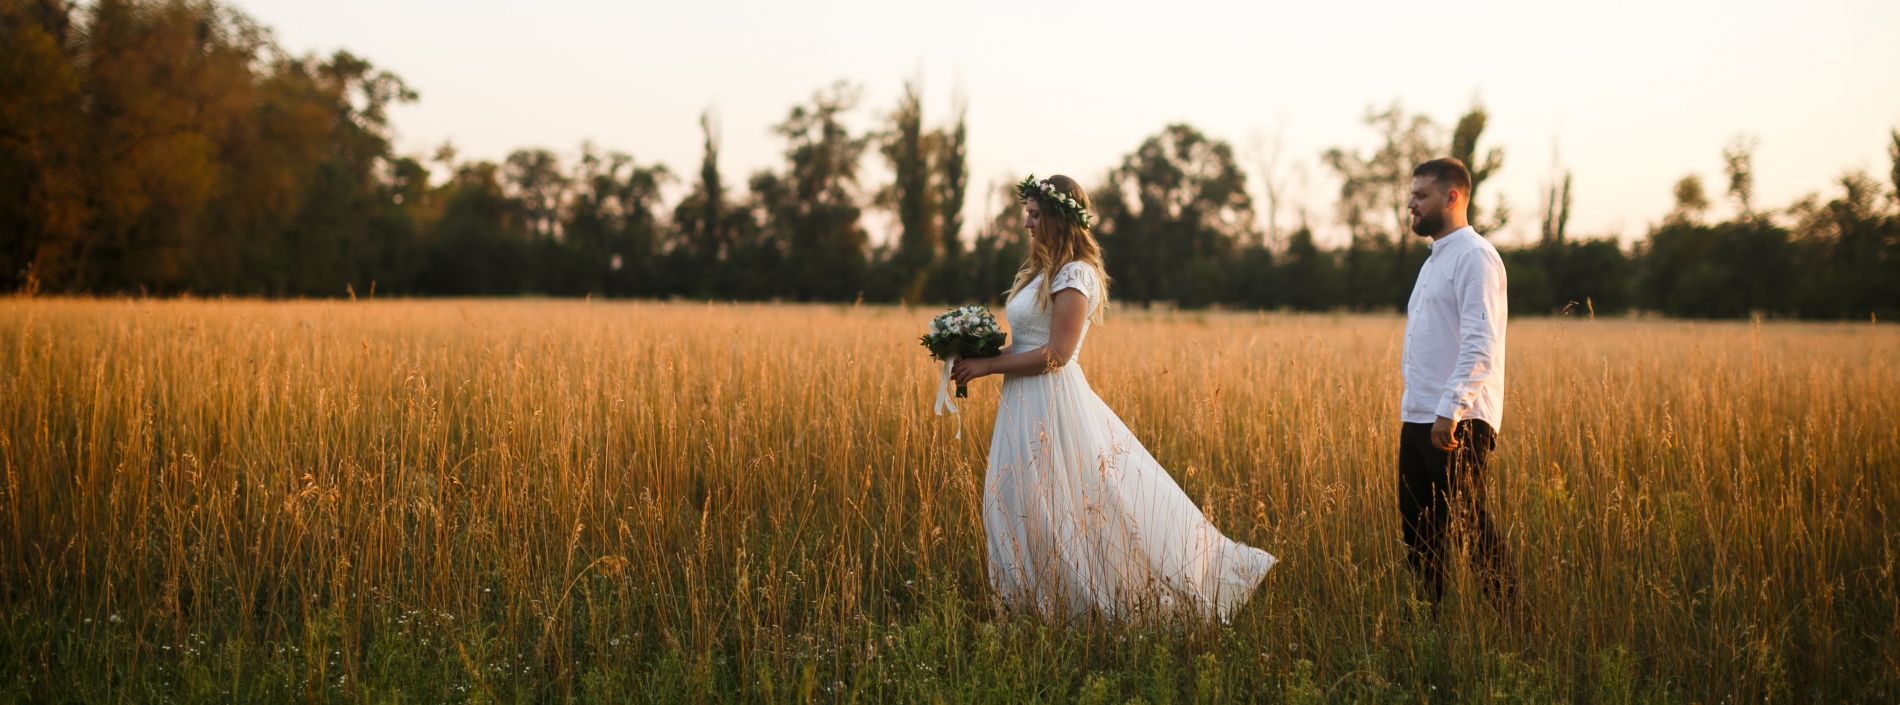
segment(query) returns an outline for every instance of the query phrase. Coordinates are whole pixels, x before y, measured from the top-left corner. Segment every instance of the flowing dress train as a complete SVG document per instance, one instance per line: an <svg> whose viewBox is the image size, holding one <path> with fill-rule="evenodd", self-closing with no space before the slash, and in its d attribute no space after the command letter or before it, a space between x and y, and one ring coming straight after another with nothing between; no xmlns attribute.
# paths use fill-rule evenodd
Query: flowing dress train
<svg viewBox="0 0 1900 705"><path fill-rule="evenodd" d="M1277 559L1269 553L1231 540L1212 525L1167 472L1092 389L1075 359L1047 374L1007 376L1002 383L981 508L987 539L989 579L998 596L1008 607L1058 618L1093 614L1113 619L1182 614L1226 621L1248 599ZM1039 281L1031 281L1005 307L1015 351L1048 344L1052 314L1038 295ZM1058 271L1049 291L1076 289L1089 297L1091 313L1100 303L1099 274L1085 263L1070 263Z"/></svg>

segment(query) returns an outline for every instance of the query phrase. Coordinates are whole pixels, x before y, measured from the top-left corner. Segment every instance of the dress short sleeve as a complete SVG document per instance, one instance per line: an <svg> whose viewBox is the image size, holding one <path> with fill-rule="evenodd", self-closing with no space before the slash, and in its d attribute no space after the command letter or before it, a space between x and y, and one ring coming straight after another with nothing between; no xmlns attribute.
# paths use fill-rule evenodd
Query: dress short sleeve
<svg viewBox="0 0 1900 705"><path fill-rule="evenodd" d="M1093 267L1081 262L1070 262L1060 269L1051 283L1050 292L1051 296L1064 289L1076 289L1090 299L1092 303L1099 303L1099 276Z"/></svg>

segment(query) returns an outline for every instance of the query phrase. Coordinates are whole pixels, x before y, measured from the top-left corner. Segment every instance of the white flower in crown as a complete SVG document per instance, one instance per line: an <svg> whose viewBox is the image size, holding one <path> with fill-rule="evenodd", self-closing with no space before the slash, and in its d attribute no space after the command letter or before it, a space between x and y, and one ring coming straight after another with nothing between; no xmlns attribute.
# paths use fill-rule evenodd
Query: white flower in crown
<svg viewBox="0 0 1900 705"><path fill-rule="evenodd" d="M1026 202L1033 196L1043 199L1066 210L1083 228L1091 228L1094 222L1093 214L1081 206L1079 202L1065 193L1058 191L1054 185L1045 180L1037 180L1032 174L1016 186L1019 200Z"/></svg>

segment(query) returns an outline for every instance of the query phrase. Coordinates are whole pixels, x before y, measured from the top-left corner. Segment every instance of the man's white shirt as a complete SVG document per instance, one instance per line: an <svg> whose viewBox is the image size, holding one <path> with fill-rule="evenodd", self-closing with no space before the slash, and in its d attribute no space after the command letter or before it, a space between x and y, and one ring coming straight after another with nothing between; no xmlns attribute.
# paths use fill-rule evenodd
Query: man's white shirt
<svg viewBox="0 0 1900 705"><path fill-rule="evenodd" d="M1494 246L1467 226L1433 242L1431 252L1420 271L1408 303L1406 332L1402 366L1405 388L1401 403L1401 419L1408 423L1432 423L1441 415L1455 422L1474 418L1483 420L1495 430L1502 426L1507 310L1507 279L1502 261Z"/></svg>

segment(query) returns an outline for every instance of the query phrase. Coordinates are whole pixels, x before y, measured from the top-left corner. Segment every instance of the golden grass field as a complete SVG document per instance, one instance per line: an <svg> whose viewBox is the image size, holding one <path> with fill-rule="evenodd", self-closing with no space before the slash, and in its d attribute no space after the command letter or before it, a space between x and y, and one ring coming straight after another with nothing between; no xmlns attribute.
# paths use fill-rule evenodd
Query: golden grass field
<svg viewBox="0 0 1900 705"><path fill-rule="evenodd" d="M988 597L978 509L997 379L974 383L959 442L953 421L929 415L937 371L915 340L936 309L571 301L291 302L0 299L0 701L248 702L857 701L1894 702L1900 693L1900 331L1888 325L1519 318L1509 328L1507 415L1491 470L1491 501L1522 574L1526 618L1500 620L1461 572L1436 622L1409 601L1395 501L1400 317L1115 311L1091 334L1081 359L1096 389L1227 533L1283 559L1233 626L1048 626L995 612Z"/></svg>

